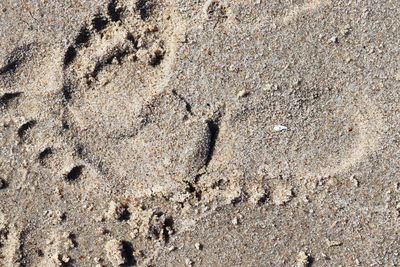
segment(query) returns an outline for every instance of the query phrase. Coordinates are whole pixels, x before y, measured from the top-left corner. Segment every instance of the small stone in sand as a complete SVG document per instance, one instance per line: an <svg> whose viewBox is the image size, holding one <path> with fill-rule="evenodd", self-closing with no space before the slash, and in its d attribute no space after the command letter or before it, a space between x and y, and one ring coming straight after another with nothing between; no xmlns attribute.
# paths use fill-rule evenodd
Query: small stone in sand
<svg viewBox="0 0 400 267"><path fill-rule="evenodd" d="M239 219L236 217L232 219L231 223L234 225L238 225L239 223Z"/></svg>
<svg viewBox="0 0 400 267"><path fill-rule="evenodd" d="M237 98L239 99L245 97L249 94L246 90L242 90L238 92L240 93L237 94Z"/></svg>
<svg viewBox="0 0 400 267"><path fill-rule="evenodd" d="M197 250L200 250L204 247L199 243L195 243L195 245L194 245Z"/></svg>
<svg viewBox="0 0 400 267"><path fill-rule="evenodd" d="M354 186L355 187L359 187L359 181L354 177L356 176L352 176L350 179Z"/></svg>
<svg viewBox="0 0 400 267"><path fill-rule="evenodd" d="M333 44L338 43L338 37L334 36L330 38L329 41L331 43L335 43Z"/></svg>

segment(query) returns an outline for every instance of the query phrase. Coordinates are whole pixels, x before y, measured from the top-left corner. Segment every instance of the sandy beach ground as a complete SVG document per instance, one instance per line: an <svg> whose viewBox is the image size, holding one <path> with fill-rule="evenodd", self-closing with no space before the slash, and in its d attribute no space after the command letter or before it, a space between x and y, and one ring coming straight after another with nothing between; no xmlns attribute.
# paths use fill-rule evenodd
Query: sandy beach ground
<svg viewBox="0 0 400 267"><path fill-rule="evenodd" d="M400 1L266 0L80 0L56 1L1 0L0 5L0 266L97 266L400 266Z"/></svg>

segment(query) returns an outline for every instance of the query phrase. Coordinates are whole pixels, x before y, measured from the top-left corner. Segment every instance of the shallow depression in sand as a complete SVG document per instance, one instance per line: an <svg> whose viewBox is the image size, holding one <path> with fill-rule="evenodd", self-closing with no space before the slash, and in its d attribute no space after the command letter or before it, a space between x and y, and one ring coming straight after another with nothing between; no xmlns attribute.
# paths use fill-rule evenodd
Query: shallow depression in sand
<svg viewBox="0 0 400 267"><path fill-rule="evenodd" d="M193 177L206 161L209 138L209 130L206 122L196 119L187 108L187 104L178 96L166 89L174 61L177 46L184 23L175 12L172 6L163 2L153 3L146 17L128 18L117 23L111 23L98 30L90 28L83 31L88 37L84 44L76 45L76 51L71 53L73 60L68 59L67 76L70 82L66 94L69 99L68 108L68 120L75 137L86 157L93 161L100 162L103 167L102 172L111 179L121 181L132 195L140 195L161 191L170 191L185 180Z"/></svg>
<svg viewBox="0 0 400 267"><path fill-rule="evenodd" d="M245 170L250 174L261 168L273 172L284 171L301 175L331 175L341 172L365 159L375 148L379 140L379 130L381 126L380 115L376 108L362 93L356 94L329 93L307 99L304 95L295 96L287 96L290 100L281 100L277 97L270 97L265 99L264 108L250 106L237 108L222 127L221 134L224 141L218 149L216 159L228 159L229 164L225 165ZM288 129L279 131L273 128L277 125L284 125Z"/></svg>

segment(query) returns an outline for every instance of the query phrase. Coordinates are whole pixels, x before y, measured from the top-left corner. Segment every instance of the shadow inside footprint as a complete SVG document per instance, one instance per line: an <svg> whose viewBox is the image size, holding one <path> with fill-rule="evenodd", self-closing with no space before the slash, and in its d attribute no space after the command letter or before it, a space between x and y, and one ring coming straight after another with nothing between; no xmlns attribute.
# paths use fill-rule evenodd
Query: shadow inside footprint
<svg viewBox="0 0 400 267"><path fill-rule="evenodd" d="M31 56L33 51L37 44L31 43L30 44L26 44L16 48L9 54L4 66L0 68L0 75L4 75L10 73L14 73L17 69L17 67L25 62L27 58Z"/></svg>
<svg viewBox="0 0 400 267"><path fill-rule="evenodd" d="M26 135L29 129L33 128L36 124L37 123L36 120L30 120L21 125L18 130L17 133L20 138L24 138Z"/></svg>
<svg viewBox="0 0 400 267"><path fill-rule="evenodd" d="M72 168L68 173L64 175L64 179L68 182L72 182L75 181L81 176L84 166L80 165Z"/></svg>
<svg viewBox="0 0 400 267"><path fill-rule="evenodd" d="M12 93L7 93L3 94L3 95L0 99L0 108L3 107L5 107L14 100L21 96L22 92L14 92Z"/></svg>

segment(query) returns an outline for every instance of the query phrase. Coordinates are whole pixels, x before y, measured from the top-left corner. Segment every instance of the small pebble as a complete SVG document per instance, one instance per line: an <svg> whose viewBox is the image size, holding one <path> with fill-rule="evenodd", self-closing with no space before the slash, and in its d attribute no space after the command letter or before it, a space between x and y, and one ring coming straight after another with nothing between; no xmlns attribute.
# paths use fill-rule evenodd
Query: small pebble
<svg viewBox="0 0 400 267"><path fill-rule="evenodd" d="M334 36L330 38L329 41L331 43L338 43L338 37Z"/></svg>
<svg viewBox="0 0 400 267"><path fill-rule="evenodd" d="M237 98L239 98L237 99L245 97L249 94L246 90L242 90L238 92L240 93L237 94Z"/></svg>
<svg viewBox="0 0 400 267"><path fill-rule="evenodd" d="M239 223L239 221L237 217L236 217L232 219L231 223L234 225L238 225Z"/></svg>
<svg viewBox="0 0 400 267"><path fill-rule="evenodd" d="M359 187L359 181L354 177L356 176L352 176L350 179L353 184L355 187Z"/></svg>
<svg viewBox="0 0 400 267"><path fill-rule="evenodd" d="M195 243L195 247L197 250L201 250L203 246L199 243Z"/></svg>

